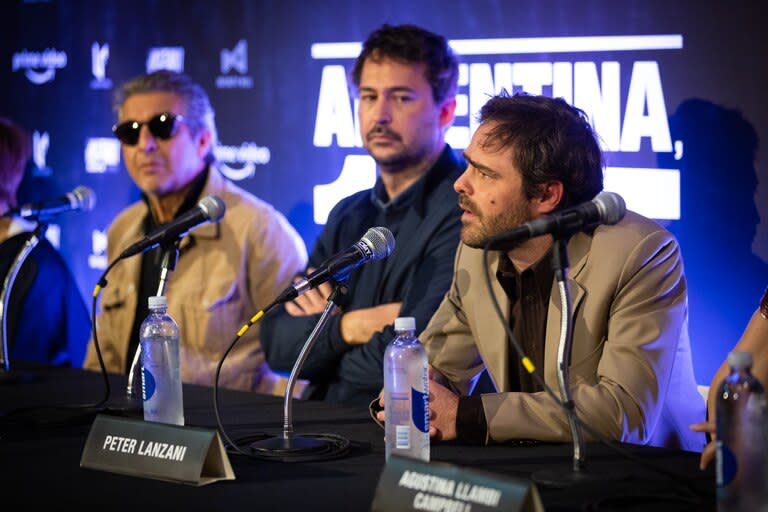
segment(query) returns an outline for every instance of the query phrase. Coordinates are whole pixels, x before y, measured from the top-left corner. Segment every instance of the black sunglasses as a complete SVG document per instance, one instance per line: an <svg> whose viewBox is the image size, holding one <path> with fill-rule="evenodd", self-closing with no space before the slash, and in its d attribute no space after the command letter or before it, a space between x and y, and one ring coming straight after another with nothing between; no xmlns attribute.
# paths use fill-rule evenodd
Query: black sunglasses
<svg viewBox="0 0 768 512"><path fill-rule="evenodd" d="M146 122L132 121L131 120L115 125L112 130L118 139L124 144L131 146L136 145L138 142L142 125L146 125L153 136L162 140L167 140L174 136L177 130L178 122L183 122L185 118L181 115L166 112L155 115Z"/></svg>

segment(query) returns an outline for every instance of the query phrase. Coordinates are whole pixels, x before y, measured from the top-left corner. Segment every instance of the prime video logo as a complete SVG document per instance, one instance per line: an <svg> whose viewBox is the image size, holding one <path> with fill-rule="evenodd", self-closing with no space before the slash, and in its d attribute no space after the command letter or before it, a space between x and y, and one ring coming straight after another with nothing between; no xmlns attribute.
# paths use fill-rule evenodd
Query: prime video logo
<svg viewBox="0 0 768 512"><path fill-rule="evenodd" d="M256 165L266 165L271 160L271 153L269 148L260 146L254 142L244 142L239 146L217 145L214 149L214 154L218 162L220 162L220 168L223 174L232 181L240 181L252 177L255 173ZM233 164L240 165L240 168L235 168L228 164Z"/></svg>
<svg viewBox="0 0 768 512"><path fill-rule="evenodd" d="M16 71L20 69L25 69L25 75L29 81L37 85L52 81L55 77L57 69L63 69L67 64L67 55L64 51L60 51L50 48L40 52L29 51L25 49L14 54L12 58L12 71Z"/></svg>

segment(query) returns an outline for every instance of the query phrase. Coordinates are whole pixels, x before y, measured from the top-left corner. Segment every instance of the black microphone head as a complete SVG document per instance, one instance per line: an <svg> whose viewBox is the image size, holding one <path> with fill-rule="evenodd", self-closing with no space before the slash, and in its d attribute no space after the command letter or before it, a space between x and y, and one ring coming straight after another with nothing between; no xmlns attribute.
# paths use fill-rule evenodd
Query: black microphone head
<svg viewBox="0 0 768 512"><path fill-rule="evenodd" d="M599 211L604 224L612 225L617 223L622 220L626 213L626 205L624 199L618 194L613 192L601 191L593 200Z"/></svg>
<svg viewBox="0 0 768 512"><path fill-rule="evenodd" d="M96 200L95 194L93 190L84 186L78 186L71 192L71 196L74 198L73 209L87 212L92 210L95 206Z"/></svg>
<svg viewBox="0 0 768 512"><path fill-rule="evenodd" d="M199 201L198 206L203 212L208 220L213 223L219 222L224 215L226 209L224 201L216 195L209 195Z"/></svg>
<svg viewBox="0 0 768 512"><path fill-rule="evenodd" d="M374 227L369 229L361 239L364 242L371 248L373 254L370 259L377 260L388 257L394 249L395 245L395 240L393 235L390 230L385 227Z"/></svg>

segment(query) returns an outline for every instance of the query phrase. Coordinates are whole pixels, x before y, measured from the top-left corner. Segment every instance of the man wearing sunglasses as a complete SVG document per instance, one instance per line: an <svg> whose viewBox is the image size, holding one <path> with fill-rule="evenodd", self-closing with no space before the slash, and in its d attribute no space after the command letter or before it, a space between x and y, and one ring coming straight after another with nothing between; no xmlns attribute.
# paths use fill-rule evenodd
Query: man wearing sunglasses
<svg viewBox="0 0 768 512"><path fill-rule="evenodd" d="M201 198L214 195L222 199L227 209L221 222L202 225L183 237L179 244L179 260L166 286L170 314L179 324L181 335L181 369L183 382L211 386L217 365L228 345L244 323L279 294L306 263L306 250L302 240L281 213L268 204L227 181L216 167L213 149L217 141L214 113L206 92L186 75L163 70L134 78L117 91L115 106L118 120L113 130L121 143L125 167L142 194L141 200L122 211L108 229L108 257L110 262L134 242L195 207ZM111 271L104 291L96 326L99 343L107 370L113 372L128 372L139 341L139 328L147 313L147 297L157 294L161 268L162 247L119 262ZM264 362L257 325L248 330L229 355L218 385L235 389L271 392L274 382ZM91 342L85 362L85 368L99 369L95 348Z"/></svg>
<svg viewBox="0 0 768 512"><path fill-rule="evenodd" d="M460 211L452 184L466 165L445 141L445 134L453 122L458 74L458 60L443 37L412 25L383 26L369 35L354 66L351 77L359 92L359 124L364 147L378 165L379 176L374 186L342 200L334 207L311 255L309 272L334 254L352 245L372 226L386 226L395 236L396 246L389 258L367 264L349 273L348 292L340 301L340 313L333 317L318 338L303 367L302 377L312 382L303 395L307 398L363 405L381 389L383 356L387 345L394 336L394 322L397 316L413 316L419 330L423 329L449 287L460 228ZM325 283L265 317L262 337L269 364L275 370L290 372L330 293L333 284Z"/></svg>

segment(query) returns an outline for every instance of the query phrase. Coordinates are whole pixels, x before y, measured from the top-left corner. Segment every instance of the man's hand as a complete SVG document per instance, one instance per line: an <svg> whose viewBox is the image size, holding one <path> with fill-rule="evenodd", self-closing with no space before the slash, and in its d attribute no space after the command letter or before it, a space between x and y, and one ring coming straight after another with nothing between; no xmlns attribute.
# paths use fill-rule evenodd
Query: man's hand
<svg viewBox="0 0 768 512"><path fill-rule="evenodd" d="M712 422L706 422L692 424L690 427L693 432L707 432L712 434L712 440L704 449L701 455L699 468L702 470L706 469L709 464L715 456L715 424Z"/></svg>
<svg viewBox="0 0 768 512"><path fill-rule="evenodd" d="M332 292L332 286L327 282L321 284L317 287L309 290L292 301L285 303L286 312L292 316L298 317L303 316L308 316L322 313L326 306L329 297ZM307 275L314 272L315 268L309 267L307 270ZM294 282L301 279L297 276Z"/></svg>
<svg viewBox="0 0 768 512"><path fill-rule="evenodd" d="M340 326L340 333L343 340L350 345L360 345L368 342L375 333L382 330L388 325L393 323L399 314L402 302L384 304L370 308L366 308L345 312L341 319Z"/></svg>
<svg viewBox="0 0 768 512"><path fill-rule="evenodd" d="M438 440L452 440L457 438L456 424L459 397L447 388L440 384L434 380L430 380L429 385L429 398L430 420L429 432L430 436Z"/></svg>

